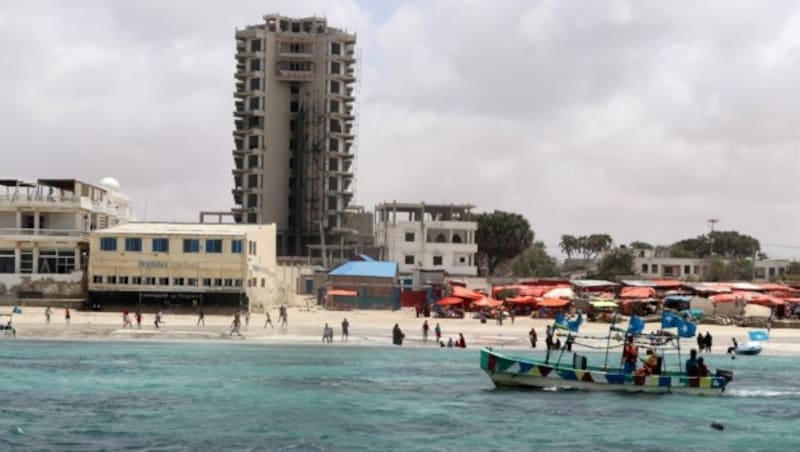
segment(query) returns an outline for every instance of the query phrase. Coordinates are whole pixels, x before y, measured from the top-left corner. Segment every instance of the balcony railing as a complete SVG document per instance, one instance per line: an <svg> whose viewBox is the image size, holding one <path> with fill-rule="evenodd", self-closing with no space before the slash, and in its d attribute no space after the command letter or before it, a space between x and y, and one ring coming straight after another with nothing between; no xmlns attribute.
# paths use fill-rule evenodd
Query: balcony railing
<svg viewBox="0 0 800 452"><path fill-rule="evenodd" d="M63 237L89 239L89 232L77 230L49 229L14 228L0 228L0 236L51 237Z"/></svg>
<svg viewBox="0 0 800 452"><path fill-rule="evenodd" d="M73 207L81 207L83 197L79 196L62 196L40 195L17 194L15 195L0 195L0 206L29 206L38 205ZM90 201L86 200L86 206L91 205Z"/></svg>

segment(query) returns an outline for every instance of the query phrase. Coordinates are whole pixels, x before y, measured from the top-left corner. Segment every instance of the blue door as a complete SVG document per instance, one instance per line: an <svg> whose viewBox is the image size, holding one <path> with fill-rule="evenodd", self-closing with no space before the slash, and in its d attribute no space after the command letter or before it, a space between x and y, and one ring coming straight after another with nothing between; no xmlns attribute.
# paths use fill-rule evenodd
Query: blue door
<svg viewBox="0 0 800 452"><path fill-rule="evenodd" d="M306 278L305 281L305 293L308 294L313 294L314 285L314 281L313 278Z"/></svg>

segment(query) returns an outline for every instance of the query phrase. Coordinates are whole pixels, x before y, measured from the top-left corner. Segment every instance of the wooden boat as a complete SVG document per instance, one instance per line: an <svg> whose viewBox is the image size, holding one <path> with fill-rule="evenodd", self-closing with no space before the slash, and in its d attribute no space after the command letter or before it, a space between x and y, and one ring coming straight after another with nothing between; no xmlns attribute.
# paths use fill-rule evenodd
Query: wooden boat
<svg viewBox="0 0 800 452"><path fill-rule="evenodd" d="M721 395L733 377L733 373L725 370L717 370L716 375L707 377L691 377L684 373L676 372L668 372L658 375L641 376L627 375L618 369L607 369L586 366L586 358L577 354L573 354L573 363L548 363L541 359L510 356L487 347L480 351L480 366L497 386L516 386L543 388L614 391L625 392L672 393L682 393L702 395Z"/></svg>

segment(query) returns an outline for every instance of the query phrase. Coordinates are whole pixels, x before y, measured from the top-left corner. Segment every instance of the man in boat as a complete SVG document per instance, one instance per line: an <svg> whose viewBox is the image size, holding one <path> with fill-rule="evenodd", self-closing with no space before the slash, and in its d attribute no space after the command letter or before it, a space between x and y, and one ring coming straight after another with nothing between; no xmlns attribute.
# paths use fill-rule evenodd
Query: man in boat
<svg viewBox="0 0 800 452"><path fill-rule="evenodd" d="M656 374L658 373L658 357L652 348L648 348L646 353L647 357L643 362L643 367L637 370L632 374L639 376L644 376Z"/></svg>
<svg viewBox="0 0 800 452"><path fill-rule="evenodd" d="M638 349L634 341L634 337L631 335L626 336L626 341L625 345L623 349L623 369L625 374L630 374L635 371L638 357Z"/></svg>
<svg viewBox="0 0 800 452"><path fill-rule="evenodd" d="M696 377L698 373L698 369L697 350L693 348L690 353L690 358L686 360L685 367L685 371L688 376L692 377Z"/></svg>
<svg viewBox="0 0 800 452"><path fill-rule="evenodd" d="M708 367L704 364L704 360L702 357L697 360L697 376L700 377L708 377L710 372L709 371Z"/></svg>

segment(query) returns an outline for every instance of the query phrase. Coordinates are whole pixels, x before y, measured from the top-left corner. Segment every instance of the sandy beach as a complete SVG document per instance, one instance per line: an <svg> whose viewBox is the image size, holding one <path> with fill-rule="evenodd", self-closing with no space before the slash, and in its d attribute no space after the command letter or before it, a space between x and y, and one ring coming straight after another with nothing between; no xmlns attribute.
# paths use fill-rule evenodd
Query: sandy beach
<svg viewBox="0 0 800 452"><path fill-rule="evenodd" d="M428 343L422 341L422 325L425 318L417 318L412 307L396 311L354 310L350 311L327 311L314 306L310 308L293 306L288 308L288 325L284 328L279 325L277 308L270 312L274 328L264 326L266 316L262 313L252 313L248 325L242 320L241 336L230 335L232 316L205 315L205 325L197 326L197 315L165 313L160 328L154 327L154 314L144 314L141 328L123 328L121 312L96 312L71 310L70 324L65 321L63 308L54 308L50 323L46 323L45 308L25 307L22 314L14 314L13 321L17 338L34 339L88 340L221 341L235 341L243 343L282 344L322 344L322 329L327 322L334 330L334 344L341 344L341 322L346 317L350 324L349 345L372 346L390 345L392 328L396 322L406 335L404 346L436 347L433 329L439 322L444 341L451 337L455 340L459 333L463 334L469 348L487 345L515 349L529 349L528 332L532 327L536 329L539 339L538 348L544 347L545 328L553 320L517 317L513 326L508 318L501 326L491 319L484 324L475 319L447 319L427 318L430 328ZM763 354L778 355L800 355L800 329L772 329L769 342L765 345ZM734 336L741 343L747 341L747 328L700 324L697 332L710 332L714 340L713 353L723 355ZM581 327L581 334L602 336L608 332L608 324L585 322ZM695 339L687 339L682 347L688 349L696 345ZM645 331L658 329L658 323L647 323ZM11 313L11 307L0 308L0 313ZM2 316L2 323L7 322L8 316Z"/></svg>

